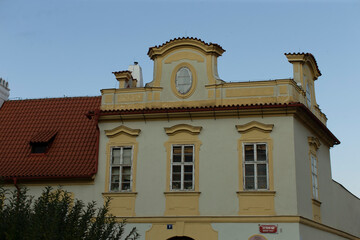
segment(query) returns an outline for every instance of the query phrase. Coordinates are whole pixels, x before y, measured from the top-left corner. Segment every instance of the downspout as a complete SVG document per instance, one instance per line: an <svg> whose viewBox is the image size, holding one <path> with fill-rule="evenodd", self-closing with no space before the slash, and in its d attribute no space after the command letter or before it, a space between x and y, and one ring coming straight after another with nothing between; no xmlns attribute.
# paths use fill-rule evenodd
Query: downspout
<svg viewBox="0 0 360 240"><path fill-rule="evenodd" d="M100 115L100 111L98 108L94 113L94 117L96 128L96 154L95 152L96 160L95 173L93 174L96 174L98 170L99 158L99 148L100 136L100 132L98 124Z"/></svg>
<svg viewBox="0 0 360 240"><path fill-rule="evenodd" d="M17 183L17 178L15 177L13 178L14 186L16 187L17 191L17 199L19 199L20 193L20 189Z"/></svg>

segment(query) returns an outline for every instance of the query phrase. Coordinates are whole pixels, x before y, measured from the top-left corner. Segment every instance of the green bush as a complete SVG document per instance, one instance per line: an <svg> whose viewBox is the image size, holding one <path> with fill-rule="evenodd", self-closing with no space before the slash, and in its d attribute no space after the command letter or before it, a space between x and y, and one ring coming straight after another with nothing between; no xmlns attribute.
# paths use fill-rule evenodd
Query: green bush
<svg viewBox="0 0 360 240"><path fill-rule="evenodd" d="M80 200L73 200L70 193L60 188L55 190L50 187L46 187L41 196L34 200L34 197L27 195L27 188L21 188L13 191L9 191L0 186L0 240L113 240L117 239L134 240L140 238L135 227L125 236L124 232L125 222L117 223L115 217L109 214L109 209L110 199L107 199L103 207L97 208L95 202L91 202L86 205Z"/></svg>

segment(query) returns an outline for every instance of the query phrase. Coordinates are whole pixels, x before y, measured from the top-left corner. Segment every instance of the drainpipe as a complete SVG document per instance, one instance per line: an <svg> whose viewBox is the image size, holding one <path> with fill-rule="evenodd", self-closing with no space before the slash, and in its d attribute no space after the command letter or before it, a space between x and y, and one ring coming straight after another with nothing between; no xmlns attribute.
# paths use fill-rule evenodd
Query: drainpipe
<svg viewBox="0 0 360 240"><path fill-rule="evenodd" d="M20 189L17 183L17 178L13 178L14 186L16 187L17 191L17 199L19 199L20 193Z"/></svg>
<svg viewBox="0 0 360 240"><path fill-rule="evenodd" d="M100 135L100 130L98 125L99 121L100 113L100 109L96 109L94 113L94 117L96 128L96 161L95 172L94 177L98 170L99 158L99 151Z"/></svg>

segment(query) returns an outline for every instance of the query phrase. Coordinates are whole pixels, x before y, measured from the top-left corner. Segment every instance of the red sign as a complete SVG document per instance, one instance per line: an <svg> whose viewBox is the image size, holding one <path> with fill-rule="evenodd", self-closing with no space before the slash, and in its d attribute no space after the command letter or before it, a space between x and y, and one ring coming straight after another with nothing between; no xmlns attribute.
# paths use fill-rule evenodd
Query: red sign
<svg viewBox="0 0 360 240"><path fill-rule="evenodd" d="M259 231L262 233L277 233L277 226L275 225L260 225L259 227Z"/></svg>

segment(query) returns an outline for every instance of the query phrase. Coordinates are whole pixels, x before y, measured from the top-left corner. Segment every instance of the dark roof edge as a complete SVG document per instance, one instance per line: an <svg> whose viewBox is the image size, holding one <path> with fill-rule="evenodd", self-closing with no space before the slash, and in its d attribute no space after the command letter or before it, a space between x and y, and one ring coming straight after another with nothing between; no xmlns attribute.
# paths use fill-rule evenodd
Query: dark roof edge
<svg viewBox="0 0 360 240"><path fill-rule="evenodd" d="M16 181L23 180L27 181L36 180L71 180L75 179L80 180L80 179L87 180L93 179L96 173L95 171L92 173L87 175L85 174L81 175L63 176L0 176L0 181L1 179L7 182L13 182L16 178Z"/></svg>

